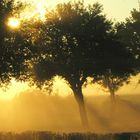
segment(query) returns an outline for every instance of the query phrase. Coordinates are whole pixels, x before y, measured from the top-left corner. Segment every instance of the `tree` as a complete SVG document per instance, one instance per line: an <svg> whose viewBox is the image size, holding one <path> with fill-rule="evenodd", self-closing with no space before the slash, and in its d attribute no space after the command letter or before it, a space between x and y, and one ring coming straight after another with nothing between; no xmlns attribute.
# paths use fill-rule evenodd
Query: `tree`
<svg viewBox="0 0 140 140"><path fill-rule="evenodd" d="M6 0L1 0L0 3L0 44L0 85L3 86L7 86L10 82L11 78L13 78L13 77L18 80L24 80L23 76L24 78L25 72L27 75L27 61L32 58L33 50L31 40L27 39L27 36L25 39L24 33L23 35L19 29L19 31L9 30L11 29L7 26L8 18L13 16L13 11L14 9L13 4L13 0L8 1Z"/></svg>
<svg viewBox="0 0 140 140"><path fill-rule="evenodd" d="M133 27L132 35L133 33L133 36L131 46L131 50L132 50L134 55L136 59L136 67L137 75L140 71L140 8L139 10L133 9L133 11L131 11L131 18L133 19L129 26L131 26L132 29ZM140 80L137 82L140 83Z"/></svg>
<svg viewBox="0 0 140 140"><path fill-rule="evenodd" d="M9 73L10 70L9 69L8 63L3 61L4 57L4 56L6 52L7 51L5 46L4 45L5 39L7 35L6 20L6 19L8 16L11 10L12 4L12 2L5 3L7 2L5 0L1 0L3 1L0 1L0 16L1 14L0 19L0 47L1 45L0 50L0 81L2 82L9 81L10 78Z"/></svg>
<svg viewBox="0 0 140 140"><path fill-rule="evenodd" d="M41 82L41 84L48 80L52 79L54 76L58 75L64 78L68 82L70 86L73 91L75 98L79 106L80 114L83 126L87 127L88 121L84 103L84 100L82 91L82 87L85 82L87 77L93 75L93 69L95 66L93 59L94 59L94 46L99 45L101 39L106 35L106 31L110 31L110 22L106 21L106 17L101 14L101 7L99 4L95 4L87 8L84 7L83 3L79 2L74 4L70 3L59 5L57 6L56 11L50 14L52 18L39 30L42 30L42 35L38 41L38 45L41 51L41 57L35 62L34 69L37 80Z"/></svg>
<svg viewBox="0 0 140 140"><path fill-rule="evenodd" d="M110 64L111 64L108 69L104 74L98 77L98 81L96 80L99 84L108 89L108 90L111 94L111 98L112 97L114 101L115 93L121 86L125 85L123 84L128 84L131 78L131 76L137 75L139 73L139 69L140 49L140 12L135 9L134 8L132 12L131 10L131 17L126 19L126 21L124 22L116 23L113 31L115 36L113 37L117 37L117 42L112 46L115 46L118 44L119 47L120 45L120 48L116 49L113 47L112 48L115 53L110 58L112 62ZM110 52L112 54L113 53L108 51L106 55L108 57ZM118 60L116 61L115 59L117 58ZM115 67L113 66L115 63ZM109 64L110 63L106 62L107 63Z"/></svg>
<svg viewBox="0 0 140 140"><path fill-rule="evenodd" d="M135 57L133 55L130 50L127 49L125 44L121 41L121 37L117 35L119 33L115 32L113 36L107 41L110 41L106 44L103 45L108 46L108 48L104 47L104 49L103 50L99 50L105 55L100 59L102 60L102 64L97 64L102 66L100 71L102 72L100 76L99 74L95 79L95 83L96 82L105 88L109 91L113 100L115 99L115 93L120 87L126 83L128 84L131 76L136 74L135 69L135 64L134 66L135 61ZM113 38L113 42L112 40Z"/></svg>
<svg viewBox="0 0 140 140"><path fill-rule="evenodd" d="M134 8L131 12L131 16L130 17L126 19L126 21L122 23L118 23L116 26L117 31L118 35L122 38L120 39L125 45L127 50L129 50L132 54L134 58L133 67L133 75L137 75L139 73L140 69L140 11L135 9Z"/></svg>
<svg viewBox="0 0 140 140"><path fill-rule="evenodd" d="M98 81L104 81L103 79L106 77L110 79L113 78L114 82L118 78L124 77L120 81L125 79L133 70L127 68L130 67L132 57L130 52L126 50L122 43L119 39L115 32L113 32L113 28L112 24L102 13L102 7L100 4L96 3L85 8L82 2L76 3L70 3L58 5L55 11L54 11L48 15L48 20L39 28L40 36L35 43L37 47L39 52L38 56L33 62L34 81L37 85L41 86L45 83L51 86L53 77L58 75L65 79L68 83L73 91L74 95L79 107L82 123L86 128L88 125L88 120L87 118L82 89L86 82L88 77L92 77ZM107 87L111 90L111 87Z"/></svg>

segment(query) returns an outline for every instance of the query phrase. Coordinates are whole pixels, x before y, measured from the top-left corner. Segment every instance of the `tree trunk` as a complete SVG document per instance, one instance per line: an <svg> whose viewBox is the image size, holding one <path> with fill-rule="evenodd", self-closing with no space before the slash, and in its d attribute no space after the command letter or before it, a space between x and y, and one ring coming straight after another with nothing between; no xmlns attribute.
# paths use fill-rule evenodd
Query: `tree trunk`
<svg viewBox="0 0 140 140"><path fill-rule="evenodd" d="M78 89L74 90L74 95L79 107L79 110L82 124L84 128L84 129L88 129L88 121L87 114L85 106L84 99L82 92L82 89L80 88L76 88Z"/></svg>
<svg viewBox="0 0 140 140"><path fill-rule="evenodd" d="M112 102L115 102L115 91L112 89L108 90L110 91L110 94Z"/></svg>

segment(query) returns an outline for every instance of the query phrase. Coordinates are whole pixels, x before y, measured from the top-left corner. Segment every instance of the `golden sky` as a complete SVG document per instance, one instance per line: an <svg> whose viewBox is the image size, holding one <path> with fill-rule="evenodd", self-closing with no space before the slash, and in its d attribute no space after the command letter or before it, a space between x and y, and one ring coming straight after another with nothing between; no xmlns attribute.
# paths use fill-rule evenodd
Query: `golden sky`
<svg viewBox="0 0 140 140"><path fill-rule="evenodd" d="M87 5L87 3L91 4L95 2L99 2L99 3L103 4L104 10L104 11L108 16L110 18L118 20L123 20L127 17L130 16L130 12L133 8L137 8L139 7L138 0L84 0ZM70 0L48 0L48 3L51 3L51 5L62 2L66 2Z"/></svg>
<svg viewBox="0 0 140 140"><path fill-rule="evenodd" d="M121 21L119 20L124 20L125 18L130 16L130 12L133 8L137 8L137 10L139 6L138 1L139 0L84 0L84 1L87 5L88 3L91 4L96 2L100 2L99 3L103 4L104 10L104 11L107 15L109 18L118 20ZM74 1L72 0L16 0L14 1L18 1L22 2L21 1L25 2L30 3L33 5L37 5L37 9L41 8L39 7L44 7L51 8L58 4L59 3L67 2L70 1ZM44 11L40 11L41 13L42 15ZM79 0L75 0L77 1Z"/></svg>
<svg viewBox="0 0 140 140"><path fill-rule="evenodd" d="M98 1L98 2L103 4L105 13L111 18L113 19L120 20L124 20L125 18L130 16L130 11L134 8L138 9L139 7L138 0L97 0L95 1ZM86 0L89 1L90 3L94 2L95 0Z"/></svg>

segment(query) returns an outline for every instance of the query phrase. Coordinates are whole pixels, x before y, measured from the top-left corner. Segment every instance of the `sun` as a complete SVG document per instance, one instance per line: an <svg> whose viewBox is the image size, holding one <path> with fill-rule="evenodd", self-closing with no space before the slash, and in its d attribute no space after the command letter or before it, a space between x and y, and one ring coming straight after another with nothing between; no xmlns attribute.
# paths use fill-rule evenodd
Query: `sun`
<svg viewBox="0 0 140 140"><path fill-rule="evenodd" d="M13 29L16 29L20 27L20 20L19 20L16 18L11 17L11 18L8 19L8 26Z"/></svg>

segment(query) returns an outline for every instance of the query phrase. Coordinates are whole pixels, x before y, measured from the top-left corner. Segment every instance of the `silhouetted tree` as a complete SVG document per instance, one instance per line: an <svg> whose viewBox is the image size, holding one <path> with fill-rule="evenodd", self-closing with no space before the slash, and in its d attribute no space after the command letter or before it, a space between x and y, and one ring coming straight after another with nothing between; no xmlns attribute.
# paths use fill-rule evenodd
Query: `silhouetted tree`
<svg viewBox="0 0 140 140"><path fill-rule="evenodd" d="M40 32L40 37L35 43L38 47L38 57L34 60L33 65L35 76L34 82L41 86L45 83L50 86L52 85L52 80L54 76L58 75L65 79L68 83L73 91L76 100L79 106L82 123L87 128L88 122L84 103L84 99L82 90L82 86L86 85L87 79L89 77L93 77L97 81L104 82L107 78L112 85L106 83L111 93L114 95L115 90L120 86L121 80L126 80L128 76L134 70L130 69L130 68L133 57L129 51L127 51L123 43L119 39L118 35L113 31L112 23L102 14L102 6L97 3L84 8L83 2L62 4L57 6L56 10L49 14L47 22L42 25L39 30Z"/></svg>
<svg viewBox="0 0 140 140"><path fill-rule="evenodd" d="M8 54L6 54L7 50L7 49L5 45L5 41L7 34L8 36L6 25L6 21L9 14L11 12L12 2L8 2L8 4L5 0L1 0L0 3L0 81L2 82L9 81L10 77L8 73L9 73L10 69L9 71L9 67L7 61L5 63L4 60L6 56L4 56Z"/></svg>
<svg viewBox="0 0 140 140"><path fill-rule="evenodd" d="M113 65L102 75L100 80L98 80L98 83L102 85L104 87L108 89L114 99L115 92L123 85L126 84L128 84L133 74L133 76L139 73L139 68L140 60L139 62L140 56L140 16L140 12L135 9L134 8L132 12L131 10L131 17L126 19L126 21L125 22L117 23L114 28L114 32L116 37L117 37L118 43L122 43L119 45L121 46L120 49L116 50L114 48L115 55L114 53L112 57L109 58L113 61L109 64ZM114 61L116 59L116 57L118 62ZM115 63L115 67L113 66Z"/></svg>
<svg viewBox="0 0 140 140"><path fill-rule="evenodd" d="M13 0L9 1L5 0L1 0L0 3L0 85L3 86L7 85L13 77L17 79L18 80L24 80L25 75L27 75L27 59L28 61L31 57L33 53L32 48L32 43L30 38L30 40L26 37L25 39L25 35L21 33L20 28L19 31L15 31L10 29L7 24L8 23L8 19L13 16L13 11L14 9L13 4Z"/></svg>
<svg viewBox="0 0 140 140"><path fill-rule="evenodd" d="M58 75L64 78L68 82L70 86L73 91L74 95L79 106L82 122L85 127L87 127L88 123L84 102L82 90L82 86L86 80L87 76L92 76L93 72L93 68L95 67L94 63L96 63L91 59L95 57L94 56L95 51L93 51L95 45L99 46L98 41L102 39L106 33L106 30L110 30L110 22L106 21L105 17L101 13L101 7L99 4L95 4L87 9L84 6L81 2L73 4L71 3L66 4L58 5L56 10L51 13L51 18L42 28L42 35L38 43L39 47L41 51L41 57L37 61L34 67L35 74L37 79L41 84L48 80L52 79L54 76ZM49 81L47 84L52 82ZM96 40L94 41L91 40Z"/></svg>
<svg viewBox="0 0 140 140"><path fill-rule="evenodd" d="M117 31L119 35L120 37L121 35L121 40L125 45L127 49L131 52L135 60L133 64L135 71L133 74L135 74L135 75L139 73L140 69L140 11L135 9L134 8L131 12L131 16L128 18L127 18L125 22L117 24L116 27Z"/></svg>
<svg viewBox="0 0 140 140"><path fill-rule="evenodd" d="M115 93L120 87L126 83L129 83L130 76L135 74L135 67L134 62L135 64L135 59L133 55L130 50L127 49L125 44L121 41L118 39L122 39L116 34L118 33L114 33L114 35L107 41L109 41L106 45L104 42L105 47L101 50L99 51L103 53L103 57L101 58L102 62L102 64L97 64L103 66L100 68L101 72L102 73L95 78L95 82L99 83L101 85L107 89L108 89L111 95L112 99L114 99L115 95Z"/></svg>

